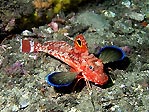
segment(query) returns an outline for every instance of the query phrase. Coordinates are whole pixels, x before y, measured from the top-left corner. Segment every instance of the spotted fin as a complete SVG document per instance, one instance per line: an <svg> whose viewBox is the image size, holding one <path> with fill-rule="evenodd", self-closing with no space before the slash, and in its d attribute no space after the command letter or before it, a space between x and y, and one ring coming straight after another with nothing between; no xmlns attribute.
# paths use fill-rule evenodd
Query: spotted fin
<svg viewBox="0 0 149 112"><path fill-rule="evenodd" d="M77 36L76 37L74 41L74 48L76 49L78 53L86 53L87 52L88 54L88 50L87 43L83 35L81 34Z"/></svg>
<svg viewBox="0 0 149 112"><path fill-rule="evenodd" d="M46 77L46 81L49 85L59 88L60 87L64 87L68 86L73 82L76 77L78 73L74 72L55 72L48 74Z"/></svg>
<svg viewBox="0 0 149 112"><path fill-rule="evenodd" d="M103 63L105 64L111 62L119 61L124 59L126 56L125 52L120 48L116 46L106 46L102 48L101 48L97 54L97 57L101 59L102 59Z"/></svg>

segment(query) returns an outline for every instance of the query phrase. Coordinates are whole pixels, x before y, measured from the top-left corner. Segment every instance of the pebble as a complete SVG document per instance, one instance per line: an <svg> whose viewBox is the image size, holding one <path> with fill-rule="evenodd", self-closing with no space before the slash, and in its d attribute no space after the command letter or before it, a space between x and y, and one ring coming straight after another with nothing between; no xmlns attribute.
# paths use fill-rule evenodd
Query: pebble
<svg viewBox="0 0 149 112"><path fill-rule="evenodd" d="M112 18L116 16L116 14L114 12L105 10L104 9L103 14L107 17L112 17Z"/></svg>
<svg viewBox="0 0 149 112"><path fill-rule="evenodd" d="M132 3L128 0L124 1L121 3L121 4L129 8L130 8L131 4Z"/></svg>
<svg viewBox="0 0 149 112"><path fill-rule="evenodd" d="M143 21L144 19L144 14L139 13L135 12L132 12L128 13L128 16L132 19L138 21Z"/></svg>
<svg viewBox="0 0 149 112"><path fill-rule="evenodd" d="M13 105L12 108L12 112L17 112L19 109L17 105Z"/></svg>
<svg viewBox="0 0 149 112"><path fill-rule="evenodd" d="M30 103L26 100L22 100L24 101L20 102L20 109L22 109L26 108L29 104Z"/></svg>
<svg viewBox="0 0 149 112"><path fill-rule="evenodd" d="M127 33L128 34L133 32L135 30L132 28L132 24L131 21L125 21L121 19L121 20L116 21L114 27L116 30L117 31L119 31L123 33Z"/></svg>
<svg viewBox="0 0 149 112"><path fill-rule="evenodd" d="M49 37L49 36L53 31L50 27L46 25L47 26L41 26L38 28L32 28L33 32L34 33L38 35L38 36L45 37Z"/></svg>
<svg viewBox="0 0 149 112"><path fill-rule="evenodd" d="M28 30L24 30L21 34L23 36L35 36L35 34Z"/></svg>
<svg viewBox="0 0 149 112"><path fill-rule="evenodd" d="M21 96L19 101L20 109L22 109L26 108L29 104L29 97L27 92L26 94L25 94Z"/></svg>
<svg viewBox="0 0 149 112"><path fill-rule="evenodd" d="M77 23L84 24L86 26L91 26L91 27L96 29L98 31L103 32L105 28L106 30L109 26L109 21L105 19L105 17L101 15L97 14L92 11L87 11L83 13L76 17L78 18L76 18L77 20L76 19Z"/></svg>

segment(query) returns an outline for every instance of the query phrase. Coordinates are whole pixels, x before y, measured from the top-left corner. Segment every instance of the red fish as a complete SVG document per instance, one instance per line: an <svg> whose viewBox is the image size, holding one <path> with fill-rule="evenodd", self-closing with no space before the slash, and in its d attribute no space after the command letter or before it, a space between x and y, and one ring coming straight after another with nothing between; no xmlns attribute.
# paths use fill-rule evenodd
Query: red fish
<svg viewBox="0 0 149 112"><path fill-rule="evenodd" d="M42 44L35 42L34 42L27 40L22 40L21 45L22 43L21 48L22 52L39 52L39 51L47 53L52 56L62 61L70 66L70 71L72 72L76 72L77 74L76 78L79 79L83 78L85 81L89 81L94 83L98 85L102 85L106 84L108 80L108 76L104 73L102 60L96 57L92 54L89 54L87 43L83 35L81 34L77 36L76 37L74 41L74 46L69 45L67 42L63 41L53 42L49 41Z"/></svg>

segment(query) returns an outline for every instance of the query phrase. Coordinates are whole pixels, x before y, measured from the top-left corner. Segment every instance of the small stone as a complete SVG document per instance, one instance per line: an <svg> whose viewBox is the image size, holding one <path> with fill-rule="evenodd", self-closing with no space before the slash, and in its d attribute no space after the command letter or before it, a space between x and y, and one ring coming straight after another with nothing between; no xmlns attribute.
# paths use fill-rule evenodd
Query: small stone
<svg viewBox="0 0 149 112"><path fill-rule="evenodd" d="M149 11L148 9L145 13L145 17L148 18L149 18Z"/></svg>
<svg viewBox="0 0 149 112"><path fill-rule="evenodd" d="M92 11L93 12L87 11L83 13L78 16L77 16L76 20L77 19L76 21L78 21L76 22L82 24L86 26L91 26L91 27L96 29L98 31L102 32L105 30L103 29L108 29L109 25L109 21L105 19L106 18L102 15L97 14Z"/></svg>
<svg viewBox="0 0 149 112"><path fill-rule="evenodd" d="M119 30L119 32L127 34L126 33L128 34L133 32L135 30L132 28L132 24L131 21L125 21L123 19L116 21L114 27L117 33Z"/></svg>
<svg viewBox="0 0 149 112"><path fill-rule="evenodd" d="M22 32L21 35L26 36L35 36L35 34L28 30L26 30Z"/></svg>
<svg viewBox="0 0 149 112"><path fill-rule="evenodd" d="M143 21L144 19L144 14L139 13L135 12L131 12L127 15L132 19L133 19L137 21Z"/></svg>
<svg viewBox="0 0 149 112"><path fill-rule="evenodd" d="M115 106L111 107L111 111L115 111L117 110L115 109L120 107L117 105L113 105Z"/></svg>
<svg viewBox="0 0 149 112"><path fill-rule="evenodd" d="M26 100L22 100L24 101L20 102L20 108L22 109L26 108L29 104L30 103Z"/></svg>
<svg viewBox="0 0 149 112"><path fill-rule="evenodd" d="M41 26L38 28L32 28L33 32L39 36L42 37L49 37L49 33L50 35L53 31L50 27L46 25L47 26Z"/></svg>
<svg viewBox="0 0 149 112"><path fill-rule="evenodd" d="M124 1L123 0L122 5L123 5L129 8L131 6L131 2L128 0Z"/></svg>
<svg viewBox="0 0 149 112"><path fill-rule="evenodd" d="M12 108L12 112L17 112L19 109L17 105L13 105Z"/></svg>
<svg viewBox="0 0 149 112"><path fill-rule="evenodd" d="M78 110L74 107L73 106L69 112L80 112L82 111Z"/></svg>
<svg viewBox="0 0 149 112"><path fill-rule="evenodd" d="M148 28L149 28L149 24L145 27Z"/></svg>
<svg viewBox="0 0 149 112"><path fill-rule="evenodd" d="M123 84L122 84L121 83L120 88L123 88L127 86Z"/></svg>
<svg viewBox="0 0 149 112"><path fill-rule="evenodd" d="M26 108L29 104L30 102L29 101L29 97L27 92L26 94L25 94L21 96L19 101L20 109L22 109Z"/></svg>
<svg viewBox="0 0 149 112"><path fill-rule="evenodd" d="M115 17L116 14L114 12L105 10L103 12L106 17Z"/></svg>

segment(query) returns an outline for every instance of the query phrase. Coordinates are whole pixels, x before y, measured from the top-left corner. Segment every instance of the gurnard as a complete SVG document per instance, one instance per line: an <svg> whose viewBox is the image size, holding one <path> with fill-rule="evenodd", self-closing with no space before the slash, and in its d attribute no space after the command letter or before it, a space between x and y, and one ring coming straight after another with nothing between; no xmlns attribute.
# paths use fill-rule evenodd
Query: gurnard
<svg viewBox="0 0 149 112"><path fill-rule="evenodd" d="M69 45L67 42L63 41L56 41L58 42L49 41L42 44L28 40L21 40L21 52L29 53L30 52L43 52L47 53L52 56L62 61L70 66L70 71L68 72L53 72L49 74L46 78L47 83L55 87L61 87L70 85L73 81L74 79L81 80L79 79L83 79L87 82L89 82L89 81L98 85L101 86L107 83L108 79L108 77L104 71L104 67L103 60L94 56L94 55L89 53L87 43L83 35L81 34L80 33L74 40L74 46Z"/></svg>

